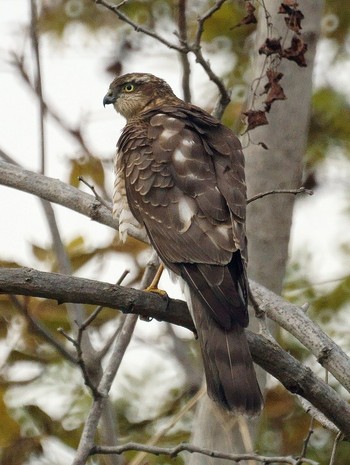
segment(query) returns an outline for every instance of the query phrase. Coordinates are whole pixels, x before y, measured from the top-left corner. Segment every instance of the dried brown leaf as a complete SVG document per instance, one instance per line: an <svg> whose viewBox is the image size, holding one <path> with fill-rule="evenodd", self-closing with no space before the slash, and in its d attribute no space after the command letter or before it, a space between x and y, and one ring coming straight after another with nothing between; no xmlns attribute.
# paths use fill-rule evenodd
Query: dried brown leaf
<svg viewBox="0 0 350 465"><path fill-rule="evenodd" d="M299 3L291 1L286 1L281 4L279 10L279 14L286 14L285 20L287 27L292 30L296 33L299 34L302 28L301 26L301 22L304 18L303 13L297 8Z"/></svg>
<svg viewBox="0 0 350 465"><path fill-rule="evenodd" d="M273 38L271 39L267 38L265 42L259 49L259 54L264 54L268 56L272 55L273 54L277 54L281 55L282 53L281 38Z"/></svg>
<svg viewBox="0 0 350 465"><path fill-rule="evenodd" d="M291 46L287 49L283 50L282 57L295 62L300 66L302 67L306 67L307 65L306 60L304 54L305 54L307 50L307 45L300 36L294 35L291 42Z"/></svg>
<svg viewBox="0 0 350 465"><path fill-rule="evenodd" d="M268 124L268 122L265 111L259 110L247 110L249 111L243 113L247 118L247 131L251 130L259 126L266 125Z"/></svg>
<svg viewBox="0 0 350 465"><path fill-rule="evenodd" d="M283 87L279 83L284 74L282 73L270 68L267 72L268 83L264 87L265 90L264 93L267 93L267 97L264 102L266 111L269 112L271 108L272 103L277 100L284 100L287 98L284 93Z"/></svg>
<svg viewBox="0 0 350 465"><path fill-rule="evenodd" d="M245 8L247 13L247 15L237 24L231 29L244 25L252 24L256 24L257 22L256 16L255 16L254 12L256 9L252 4L251 2L246 2Z"/></svg>

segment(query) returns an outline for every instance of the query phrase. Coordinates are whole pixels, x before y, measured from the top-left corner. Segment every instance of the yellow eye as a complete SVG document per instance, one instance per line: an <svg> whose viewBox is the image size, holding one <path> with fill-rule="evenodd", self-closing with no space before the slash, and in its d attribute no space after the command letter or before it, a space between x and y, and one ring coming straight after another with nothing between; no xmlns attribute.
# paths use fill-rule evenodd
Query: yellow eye
<svg viewBox="0 0 350 465"><path fill-rule="evenodd" d="M135 87L133 84L129 83L128 83L124 85L123 89L124 91L129 93L134 91Z"/></svg>

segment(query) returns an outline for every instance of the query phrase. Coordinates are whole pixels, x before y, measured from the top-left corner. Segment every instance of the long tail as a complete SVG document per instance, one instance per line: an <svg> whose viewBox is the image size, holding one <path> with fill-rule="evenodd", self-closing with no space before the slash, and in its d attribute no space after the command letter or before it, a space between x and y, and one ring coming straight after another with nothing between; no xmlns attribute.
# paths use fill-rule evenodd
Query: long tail
<svg viewBox="0 0 350 465"><path fill-rule="evenodd" d="M194 292L190 292L193 316L196 324L202 354L207 386L207 390L209 397L224 409L233 413L251 416L257 415L261 411L263 404L262 395L257 380L244 329L238 324L233 325L229 331L225 329L217 323Z"/></svg>

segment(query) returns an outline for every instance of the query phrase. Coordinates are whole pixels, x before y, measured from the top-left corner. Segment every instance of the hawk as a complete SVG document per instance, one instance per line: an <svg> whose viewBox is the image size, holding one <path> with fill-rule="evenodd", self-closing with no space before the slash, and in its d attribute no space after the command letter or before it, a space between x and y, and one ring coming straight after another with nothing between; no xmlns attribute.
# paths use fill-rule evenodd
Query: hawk
<svg viewBox="0 0 350 465"><path fill-rule="evenodd" d="M245 226L246 192L243 155L238 138L215 118L203 110L176 97L169 85L163 80L150 74L132 73L115 78L103 100L104 105L113 104L116 111L126 118L126 124L118 141L115 161L114 214L119 220L119 231L123 239L136 228L142 228L165 266L184 280L188 302L199 338L209 397L227 411L255 415L262 409L262 399L244 330L248 324Z"/></svg>

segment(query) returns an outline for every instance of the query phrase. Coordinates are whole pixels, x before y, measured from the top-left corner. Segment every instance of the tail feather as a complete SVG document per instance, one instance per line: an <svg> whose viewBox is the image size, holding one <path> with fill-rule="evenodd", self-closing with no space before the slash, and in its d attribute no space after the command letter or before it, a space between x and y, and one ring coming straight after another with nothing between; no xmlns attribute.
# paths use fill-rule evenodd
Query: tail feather
<svg viewBox="0 0 350 465"><path fill-rule="evenodd" d="M191 292L192 311L196 326L200 328L198 335L202 354L207 386L207 390L209 397L227 411L253 416L258 414L262 408L263 402L262 395L257 380L244 329L238 324L234 324L229 330L225 329L216 322L195 293Z"/></svg>

